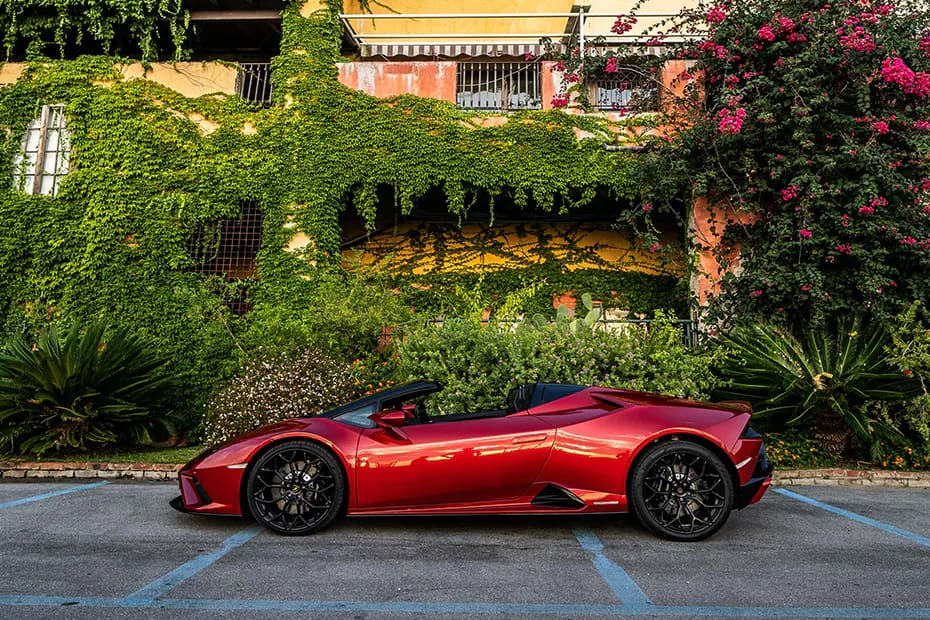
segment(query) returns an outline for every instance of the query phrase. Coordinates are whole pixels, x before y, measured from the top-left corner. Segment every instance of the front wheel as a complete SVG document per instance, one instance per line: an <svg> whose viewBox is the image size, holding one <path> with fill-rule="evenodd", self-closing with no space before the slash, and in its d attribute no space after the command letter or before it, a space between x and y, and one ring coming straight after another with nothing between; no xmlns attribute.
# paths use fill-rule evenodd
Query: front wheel
<svg viewBox="0 0 930 620"><path fill-rule="evenodd" d="M723 461L713 452L704 446L685 440L676 440L658 444L648 449L637 462L630 481L629 495L631 508L638 520L647 528L667 538L680 541L692 541L706 538L718 530L727 520L734 502L734 483Z"/></svg>
<svg viewBox="0 0 930 620"><path fill-rule="evenodd" d="M277 533L289 535L299 535L308 534L323 528L342 512L345 503L346 491L345 475L338 461L327 449L309 441L291 441L277 445L259 457L249 475L246 492L250 509L257 521Z"/></svg>

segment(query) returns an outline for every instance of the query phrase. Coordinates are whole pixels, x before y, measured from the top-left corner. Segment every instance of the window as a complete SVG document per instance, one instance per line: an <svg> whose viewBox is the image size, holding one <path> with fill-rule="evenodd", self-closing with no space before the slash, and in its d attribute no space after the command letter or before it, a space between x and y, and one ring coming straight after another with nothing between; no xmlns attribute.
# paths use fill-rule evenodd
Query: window
<svg viewBox="0 0 930 620"><path fill-rule="evenodd" d="M32 121L24 134L20 150L14 157L14 184L16 188L30 194L39 194L51 196L56 194L61 180L69 171L70 137L65 124L64 104L42 105L39 118Z"/></svg>
<svg viewBox="0 0 930 620"><path fill-rule="evenodd" d="M638 66L618 66L618 73L599 79L596 83L596 105L599 110L628 112L631 108L637 111L657 111L659 107L659 94L658 85L654 78Z"/></svg>
<svg viewBox="0 0 930 620"><path fill-rule="evenodd" d="M541 85L539 63L518 63L463 62L458 64L457 79L457 105L463 109L504 111L541 108Z"/></svg>
<svg viewBox="0 0 930 620"><path fill-rule="evenodd" d="M263 215L256 201L241 201L239 217L223 219L211 224L199 227L189 240L188 250L194 265L193 270L202 274L222 277L226 282L244 284L243 280L254 277L257 254L261 245L263 225ZM246 298L246 290L244 286L235 286L226 291L226 303L230 310L237 315L242 315L249 311L251 307Z"/></svg>
<svg viewBox="0 0 930 620"><path fill-rule="evenodd" d="M270 63L240 63L236 83L236 94L252 104L261 105L270 105L272 101L272 92Z"/></svg>

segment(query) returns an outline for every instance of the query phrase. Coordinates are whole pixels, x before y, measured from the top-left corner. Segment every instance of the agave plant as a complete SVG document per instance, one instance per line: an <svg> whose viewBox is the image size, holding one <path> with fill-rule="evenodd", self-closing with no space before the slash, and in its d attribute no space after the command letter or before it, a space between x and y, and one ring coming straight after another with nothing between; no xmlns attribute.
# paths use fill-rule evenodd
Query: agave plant
<svg viewBox="0 0 930 620"><path fill-rule="evenodd" d="M734 352L724 369L725 378L731 380L728 386L717 391L721 397L748 400L753 404L756 418L778 426L812 425L815 438L823 448L837 455L849 447L853 434L871 449L873 456L880 454L882 442L900 437L900 433L892 424L869 416L864 404L874 400L891 401L900 400L915 395L918 385L889 363L884 349L890 338L887 330L876 322L867 324L860 318L839 322L834 331L824 328L810 331L805 343L801 342L785 330L771 324L758 324L738 329L721 340Z"/></svg>
<svg viewBox="0 0 930 620"><path fill-rule="evenodd" d="M164 361L148 351L144 343L124 330L108 330L102 322L95 322L84 330L75 323L61 340L55 325L41 329L35 342L22 336L11 338L0 356L0 452L21 452L39 455L49 450L75 449L80 450L119 441L146 442L153 426L171 431L168 415L157 410L161 390L171 378L163 371Z"/></svg>

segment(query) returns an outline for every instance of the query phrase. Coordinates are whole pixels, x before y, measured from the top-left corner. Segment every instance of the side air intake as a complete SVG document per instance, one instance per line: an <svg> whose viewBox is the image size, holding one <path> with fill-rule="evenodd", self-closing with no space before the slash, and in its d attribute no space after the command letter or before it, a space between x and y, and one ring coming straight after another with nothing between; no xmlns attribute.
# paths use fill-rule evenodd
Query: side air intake
<svg viewBox="0 0 930 620"><path fill-rule="evenodd" d="M531 502L534 505L557 508L574 509L585 507L585 503L575 495L569 491L559 486L552 484L547 484L537 495Z"/></svg>

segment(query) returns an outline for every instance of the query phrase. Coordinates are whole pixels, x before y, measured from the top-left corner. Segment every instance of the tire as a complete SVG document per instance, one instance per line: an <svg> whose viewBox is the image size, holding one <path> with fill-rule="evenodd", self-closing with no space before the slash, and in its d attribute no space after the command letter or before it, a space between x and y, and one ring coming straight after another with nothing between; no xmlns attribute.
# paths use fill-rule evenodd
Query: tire
<svg viewBox="0 0 930 620"><path fill-rule="evenodd" d="M260 456L250 471L246 490L249 508L257 521L274 532L286 535L306 535L324 528L344 511L346 499L346 478L340 463L330 451L316 443L305 441L288 441L275 446Z"/></svg>
<svg viewBox="0 0 930 620"><path fill-rule="evenodd" d="M629 496L632 512L643 526L663 537L678 541L694 541L704 539L719 530L729 517L734 501L734 485L731 475L721 458L704 446L685 440L674 440L657 444L647 449L638 460L630 480Z"/></svg>

